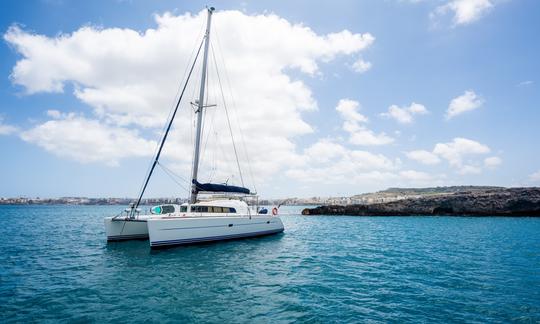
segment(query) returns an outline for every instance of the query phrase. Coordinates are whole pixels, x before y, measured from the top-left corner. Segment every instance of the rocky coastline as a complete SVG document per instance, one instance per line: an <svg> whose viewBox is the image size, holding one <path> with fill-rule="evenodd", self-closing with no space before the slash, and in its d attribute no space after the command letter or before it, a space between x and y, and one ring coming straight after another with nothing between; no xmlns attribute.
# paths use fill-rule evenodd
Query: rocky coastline
<svg viewBox="0 0 540 324"><path fill-rule="evenodd" d="M491 188L483 190L460 191L445 194L429 195L419 197L407 198L395 201L369 204L334 205L326 205L314 208L307 208L302 211L302 215L340 215L363 216L481 216L523 216L540 217L540 188Z"/></svg>

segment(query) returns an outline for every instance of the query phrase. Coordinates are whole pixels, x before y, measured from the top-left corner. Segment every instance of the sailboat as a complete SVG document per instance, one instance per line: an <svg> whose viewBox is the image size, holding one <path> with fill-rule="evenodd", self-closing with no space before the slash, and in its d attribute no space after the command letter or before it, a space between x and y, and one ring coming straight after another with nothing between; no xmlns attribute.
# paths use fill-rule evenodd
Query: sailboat
<svg viewBox="0 0 540 324"><path fill-rule="evenodd" d="M267 209L256 206L249 206L245 199L254 195L249 188L225 184L205 183L199 182L198 175L200 158L203 116L203 110L207 108L204 103L205 93L211 21L214 8L210 6L207 10L206 30L176 105L169 120L152 165L148 173L137 201L119 215L105 218L105 228L108 241L116 241L136 239L148 239L151 248L202 242L217 241L266 235L279 233L284 231L284 226L278 214L278 207L273 207L270 214ZM141 214L139 207L146 188L160 157L164 145L179 107L203 44L204 48L200 83L199 100L195 101L196 109L196 126L193 163L191 178L191 189L189 201L180 205L173 204L154 206L149 214ZM205 200L201 198L200 194L206 194Z"/></svg>

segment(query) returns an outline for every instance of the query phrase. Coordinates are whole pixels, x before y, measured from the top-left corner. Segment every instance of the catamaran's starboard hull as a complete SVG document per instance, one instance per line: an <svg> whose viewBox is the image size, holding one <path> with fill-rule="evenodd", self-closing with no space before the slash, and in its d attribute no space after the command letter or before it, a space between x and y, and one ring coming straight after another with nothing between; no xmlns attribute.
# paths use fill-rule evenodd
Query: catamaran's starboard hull
<svg viewBox="0 0 540 324"><path fill-rule="evenodd" d="M250 218L249 216L237 216L235 217L187 217L153 218L148 220L148 231L151 248L156 248L168 246L198 243L268 235L283 232L284 228L280 218L273 216L254 216Z"/></svg>
<svg viewBox="0 0 540 324"><path fill-rule="evenodd" d="M105 220L105 226L107 238L107 241L119 241L139 239L148 239L148 234L147 219L128 220L122 219L115 219L114 221L112 217L106 217Z"/></svg>

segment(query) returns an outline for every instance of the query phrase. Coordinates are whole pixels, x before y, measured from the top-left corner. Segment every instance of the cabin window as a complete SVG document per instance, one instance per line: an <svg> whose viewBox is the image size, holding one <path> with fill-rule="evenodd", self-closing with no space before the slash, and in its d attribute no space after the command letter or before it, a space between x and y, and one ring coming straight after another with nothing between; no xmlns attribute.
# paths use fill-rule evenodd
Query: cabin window
<svg viewBox="0 0 540 324"><path fill-rule="evenodd" d="M208 206L192 206L191 209L192 213L193 212L205 213L208 212Z"/></svg>
<svg viewBox="0 0 540 324"><path fill-rule="evenodd" d="M174 213L175 211L175 207L172 205L165 205L161 206L161 213L164 214Z"/></svg>
<svg viewBox="0 0 540 324"><path fill-rule="evenodd" d="M187 212L187 206L181 206L180 208L180 212Z"/></svg>
<svg viewBox="0 0 540 324"><path fill-rule="evenodd" d="M236 209L234 208L225 207L211 206L191 206L191 210L192 212L205 213L209 212L210 213L236 213ZM181 212L185 212L188 208L185 206L181 206Z"/></svg>

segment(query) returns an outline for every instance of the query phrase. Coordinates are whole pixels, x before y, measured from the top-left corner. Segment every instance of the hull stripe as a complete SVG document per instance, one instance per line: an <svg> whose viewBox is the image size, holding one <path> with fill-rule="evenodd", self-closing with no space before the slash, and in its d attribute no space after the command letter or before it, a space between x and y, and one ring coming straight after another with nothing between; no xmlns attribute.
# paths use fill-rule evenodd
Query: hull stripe
<svg viewBox="0 0 540 324"><path fill-rule="evenodd" d="M130 235L120 235L108 236L107 239L109 241L128 240L131 239L146 239L148 238L148 234L134 234Z"/></svg>
<svg viewBox="0 0 540 324"><path fill-rule="evenodd" d="M231 239L247 237L258 236L273 234L283 232L284 229L275 229L277 230L272 230L255 232L239 234L226 235L216 236L197 238L186 239L170 240L150 242L151 247L163 246L170 245L177 245L193 243L214 241Z"/></svg>
<svg viewBox="0 0 540 324"><path fill-rule="evenodd" d="M228 224L224 224L222 225L214 225L204 226L184 227L178 227L172 228L158 229L162 231L175 230L184 230L199 229L212 228L225 227L229 227L229 225ZM249 226L256 225L269 224L273 224L277 222L271 221L268 224L265 220L265 222L252 223L242 224L234 224L234 226Z"/></svg>

